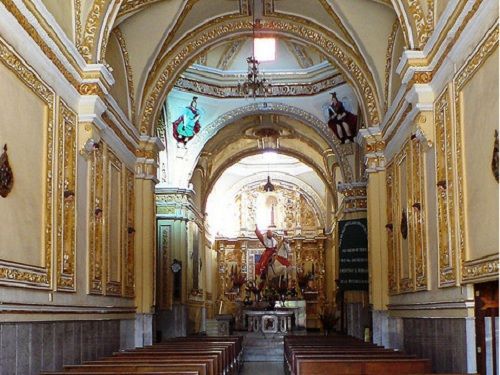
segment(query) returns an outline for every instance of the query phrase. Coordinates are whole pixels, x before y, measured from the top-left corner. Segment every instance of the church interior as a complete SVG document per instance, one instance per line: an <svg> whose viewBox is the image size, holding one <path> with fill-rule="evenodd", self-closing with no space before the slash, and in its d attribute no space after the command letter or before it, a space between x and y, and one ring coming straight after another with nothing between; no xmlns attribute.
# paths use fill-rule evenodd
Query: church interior
<svg viewBox="0 0 500 375"><path fill-rule="evenodd" d="M499 374L499 112L499 2L493 0L0 0L0 375L28 375L56 373L245 374Z"/></svg>

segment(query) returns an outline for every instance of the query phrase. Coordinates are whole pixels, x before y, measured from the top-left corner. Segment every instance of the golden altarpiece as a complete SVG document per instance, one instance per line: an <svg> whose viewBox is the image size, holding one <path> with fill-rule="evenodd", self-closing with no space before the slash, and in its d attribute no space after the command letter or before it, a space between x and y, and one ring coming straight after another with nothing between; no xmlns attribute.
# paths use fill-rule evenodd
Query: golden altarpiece
<svg viewBox="0 0 500 375"><path fill-rule="evenodd" d="M307 328L321 328L319 316L325 302L325 245L327 237L324 235L321 212L316 202L312 201L306 193L298 188L275 183L275 190L266 192L261 185L245 186L234 196L239 230L238 236L217 236L213 247L217 254L217 292L216 305L217 313L234 315L237 327L240 323L243 306L262 306L275 298L285 300L305 301L307 321ZM259 290L260 277L256 275L256 264L265 249L254 233L256 224L263 231L269 228L279 240L287 238L290 244L288 259L291 265L283 276L284 280L281 285L285 285L281 295L270 296L270 279L260 286L260 295L251 292L249 288L253 286Z"/></svg>

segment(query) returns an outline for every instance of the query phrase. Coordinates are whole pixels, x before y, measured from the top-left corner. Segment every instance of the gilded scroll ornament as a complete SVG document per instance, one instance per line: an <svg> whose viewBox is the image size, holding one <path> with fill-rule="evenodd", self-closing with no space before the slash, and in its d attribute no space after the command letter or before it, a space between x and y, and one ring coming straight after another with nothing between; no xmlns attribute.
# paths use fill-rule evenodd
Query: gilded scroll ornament
<svg viewBox="0 0 500 375"><path fill-rule="evenodd" d="M81 44L79 47L79 51L83 57L87 62L91 62L93 57L93 53L94 45L97 41L96 33L98 33L101 25L99 23L100 20L107 2L107 0L95 0L93 4L83 31L83 35L81 40Z"/></svg>
<svg viewBox="0 0 500 375"><path fill-rule="evenodd" d="M389 103L389 93L391 72L393 67L393 62L392 60L395 42L397 32L399 28L399 21L400 20L396 19L393 24L391 33L388 39L388 44L386 52L385 79L384 92L384 110L387 111Z"/></svg>
<svg viewBox="0 0 500 375"><path fill-rule="evenodd" d="M2 156L0 154L0 196L4 198L11 192L14 182L14 178L12 170L9 163L7 152L7 144L4 145Z"/></svg>

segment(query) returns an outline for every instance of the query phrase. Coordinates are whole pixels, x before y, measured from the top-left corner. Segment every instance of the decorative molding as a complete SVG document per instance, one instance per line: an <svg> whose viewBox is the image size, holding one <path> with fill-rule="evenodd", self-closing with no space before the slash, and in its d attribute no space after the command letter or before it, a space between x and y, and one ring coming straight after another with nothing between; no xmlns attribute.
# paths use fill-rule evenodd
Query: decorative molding
<svg viewBox="0 0 500 375"><path fill-rule="evenodd" d="M311 96L315 95L345 84L345 82L341 74L335 72L333 75L315 82L308 83L272 84L270 91L266 96L271 97ZM182 91L186 91L195 93L202 95L219 98L245 98L239 91L237 85L226 85L222 86L206 82L202 82L184 77L180 77L176 82L174 87Z"/></svg>
<svg viewBox="0 0 500 375"><path fill-rule="evenodd" d="M410 140L405 143L401 150L391 161L387 167L386 181L387 189L387 218L388 222L386 226L389 264L388 277L389 291L390 295L427 290L428 285L427 254L427 244L425 228L425 190L424 170L422 152L420 143L414 140ZM398 227L406 220L406 236ZM406 248L407 254L404 254Z"/></svg>
<svg viewBox="0 0 500 375"><path fill-rule="evenodd" d="M132 171L128 170L107 144L101 142L93 149L89 164L90 193L89 206L89 231L88 276L89 280L88 293L93 294L116 296L133 297L135 280L134 267L134 238L135 234L134 221L134 208L135 204L134 191L135 177ZM119 221L111 220L111 207L110 200L113 193L119 195ZM111 259L111 239L110 234L118 231L120 238L118 246L117 259ZM119 174L119 188L111 186L111 168L116 168ZM111 266L117 267L118 279L111 279ZM111 226L115 226L113 231Z"/></svg>
<svg viewBox="0 0 500 375"><path fill-rule="evenodd" d="M94 0L89 14L86 21L82 36L81 43L78 49L84 59L88 63L92 62L92 59L96 57L95 54L95 44L97 40L96 34L99 32L101 26L100 21L104 13L107 4L107 0Z"/></svg>
<svg viewBox="0 0 500 375"><path fill-rule="evenodd" d="M408 0L408 11L413 19L416 31L416 45L419 49L423 49L427 41L430 37L434 29L433 21L434 15L434 0L428 0L429 3L428 6L427 14L425 14L420 5L421 0Z"/></svg>
<svg viewBox="0 0 500 375"><path fill-rule="evenodd" d="M384 112L387 112L389 96L390 83L391 75L393 67L393 56L396 37L397 32L400 24L398 19L396 19L393 24L391 32L388 39L388 44L386 52L385 78L384 93Z"/></svg>
<svg viewBox="0 0 500 375"><path fill-rule="evenodd" d="M134 307L100 306L70 305L38 304L34 303L23 303L5 302L3 301L0 305L0 313L7 314L134 314L136 310Z"/></svg>
<svg viewBox="0 0 500 375"><path fill-rule="evenodd" d="M241 49L245 41L245 39L237 39L229 44L222 55L221 56L219 61L216 67L222 70L226 70L229 64L238 53Z"/></svg>
<svg viewBox="0 0 500 375"><path fill-rule="evenodd" d="M0 37L0 62L10 70L19 80L45 103L47 109L45 151L45 170L43 194L43 213L38 213L44 220L41 252L43 257L42 266L34 265L29 265L6 261L0 261L0 284L41 289L52 289L52 252L53 248L52 223L54 213L53 200L54 189L53 182L53 163L54 157L53 152L55 132L54 120L55 104L55 93L42 81L31 67Z"/></svg>
<svg viewBox="0 0 500 375"><path fill-rule="evenodd" d="M456 125L454 131L454 146L455 148L454 159L457 171L456 174L457 211L458 243L461 268L461 282L466 282L483 278L487 278L494 274L498 275L498 254L496 259L486 258L488 260L472 260L467 258L466 247L465 198L465 185L464 176L465 174L462 133L465 125L462 119L462 93L463 89L493 52L498 49L499 41L499 26L496 22L483 39L481 43L453 79L454 99L455 117Z"/></svg>
<svg viewBox="0 0 500 375"><path fill-rule="evenodd" d="M168 310L172 308L173 296L173 289L171 264L172 262L171 256L172 248L171 250L172 226L167 224L160 223L158 224L159 246L161 252L159 255L160 270L159 279L160 288L159 301L159 309Z"/></svg>
<svg viewBox="0 0 500 375"><path fill-rule="evenodd" d="M133 171L125 169L125 200L126 204L124 206L126 209L126 230L124 230L124 242L125 246L123 263L124 267L123 274L124 272L123 285L123 296L128 297L134 297L135 293L135 259L134 255L135 247L135 179Z"/></svg>
<svg viewBox="0 0 500 375"><path fill-rule="evenodd" d="M468 260L462 263L462 282L467 283L473 282L475 283L493 280L498 280L499 268L499 259L498 254L494 254L480 259L472 260Z"/></svg>
<svg viewBox="0 0 500 375"><path fill-rule="evenodd" d="M88 294L103 294L103 277L104 273L103 266L103 260L105 228L104 226L106 211L104 205L104 180L105 176L104 165L104 145L101 141L94 150L88 164L89 172L89 186L88 225L89 230L88 241Z"/></svg>
<svg viewBox="0 0 500 375"><path fill-rule="evenodd" d="M120 296L123 291L123 282L124 271L123 273L124 254L128 244L124 237L127 233L127 227L125 222L127 210L124 208L127 202L126 195L126 188L124 185L124 165L116 155L109 147L105 147L106 152L104 160L105 166L105 185L104 189L105 195L104 199L105 205L105 248L103 260L105 280L105 295ZM111 200L113 195L119 195L119 207L114 208L118 210L119 216L118 220L113 220L113 212L111 212ZM119 177L118 186L112 186L112 172L113 168L118 173ZM120 234L118 244L112 242L111 234L116 231ZM112 267L116 267L118 271L118 278L112 279ZM113 246L118 246L117 254L112 254L112 248ZM116 258L111 257L116 255Z"/></svg>
<svg viewBox="0 0 500 375"><path fill-rule="evenodd" d="M125 39L119 27L116 27L113 31L118 41L121 50L126 71L128 87L128 91L130 111L131 120L134 121L135 117L135 96L133 74L132 67L130 63L129 55Z"/></svg>
<svg viewBox="0 0 500 375"><path fill-rule="evenodd" d="M56 235L55 242L56 264L56 277L57 289L63 291L76 291L76 228L77 176L76 172L77 168L77 115L60 98L58 104L59 113L58 120L56 153L57 161L57 165L56 186L57 186L55 207L56 209Z"/></svg>
<svg viewBox="0 0 500 375"><path fill-rule="evenodd" d="M83 32L83 29L81 19L81 0L73 0L74 18L74 30L75 35L74 37L75 45L78 49L81 44L81 40Z"/></svg>
<svg viewBox="0 0 500 375"><path fill-rule="evenodd" d="M439 287L456 286L457 278L457 237L456 216L455 212L456 208L456 202L455 191L456 180L454 170L453 129L451 113L451 92L447 87L441 94L436 101L434 111L434 121L436 132L436 141L435 154L436 162L436 179L438 182L438 187L436 191L438 210L438 231L439 269Z"/></svg>
<svg viewBox="0 0 500 375"><path fill-rule="evenodd" d="M351 183L341 183L337 184L337 192L341 193L344 197L342 204L342 213L361 212L367 212L367 197L366 182L353 182Z"/></svg>

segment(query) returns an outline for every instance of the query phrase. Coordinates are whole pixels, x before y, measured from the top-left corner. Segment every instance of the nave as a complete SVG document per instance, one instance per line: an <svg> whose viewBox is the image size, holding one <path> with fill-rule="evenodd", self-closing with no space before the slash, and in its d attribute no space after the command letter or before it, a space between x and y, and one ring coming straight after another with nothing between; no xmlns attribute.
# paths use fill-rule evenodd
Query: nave
<svg viewBox="0 0 500 375"><path fill-rule="evenodd" d="M160 361L169 372L220 373L282 371L328 373L332 369L362 373L384 365L382 372L396 374L413 361L436 373L500 375L499 266L499 0L0 0L0 375L38 375L45 372L112 366L154 372L149 361ZM358 340L366 343L346 354L340 347L357 346ZM181 358L189 362L184 369L179 368Z"/></svg>
<svg viewBox="0 0 500 375"><path fill-rule="evenodd" d="M268 361L245 361L247 348L243 336L226 336L216 337L198 336L170 339L154 345L137 349L115 352L110 356L76 365L66 365L63 372L42 372L41 375L69 374L163 374L194 375L240 375L255 374L312 375L333 374L342 375L353 374L382 375L391 373L420 375L433 373L430 360L418 358L414 355L408 355L400 351L389 349L344 335L333 333L327 336L315 334L288 335L284 337L284 354L280 360ZM265 355L260 359L266 359Z"/></svg>

